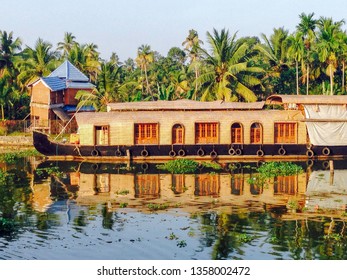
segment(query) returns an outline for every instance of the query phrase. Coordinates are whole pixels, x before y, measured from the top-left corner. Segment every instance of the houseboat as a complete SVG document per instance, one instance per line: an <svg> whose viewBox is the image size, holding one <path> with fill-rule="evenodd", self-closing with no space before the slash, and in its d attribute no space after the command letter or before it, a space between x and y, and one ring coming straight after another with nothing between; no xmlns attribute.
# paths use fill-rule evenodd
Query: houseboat
<svg viewBox="0 0 347 280"><path fill-rule="evenodd" d="M112 103L108 105L107 112L81 112L74 115L78 128L78 133L72 134L69 143L62 143L50 140L47 134L37 131L33 131L34 145L39 152L50 157L62 157L89 160L160 159L164 160L178 158L211 159L258 159L268 158L307 159L323 157L347 157L347 96L330 96L272 95L265 101L248 103L219 101L205 102L189 100L163 101L150 101L122 103Z"/></svg>

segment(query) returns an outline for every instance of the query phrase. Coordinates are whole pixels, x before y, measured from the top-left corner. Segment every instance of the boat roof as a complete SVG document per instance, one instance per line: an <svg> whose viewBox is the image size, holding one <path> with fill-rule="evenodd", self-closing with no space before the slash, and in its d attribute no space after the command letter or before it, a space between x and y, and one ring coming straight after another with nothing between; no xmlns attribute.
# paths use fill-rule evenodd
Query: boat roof
<svg viewBox="0 0 347 280"><path fill-rule="evenodd" d="M289 103L296 104L301 104L305 105L314 104L327 104L342 105L347 104L347 95L270 95L266 100L266 104L291 104Z"/></svg>
<svg viewBox="0 0 347 280"><path fill-rule="evenodd" d="M230 121L230 123L239 122L257 122L264 123L273 121L274 115L280 119L284 119L288 117L288 112L284 110L276 110L276 114L274 114L274 110L265 110L261 111L257 110L243 111L243 115L238 111L231 110L225 111L221 110L212 112L207 110L201 111L194 111L182 110L180 111L126 111L118 112L114 111L110 112L80 112L74 115L79 126L85 126L102 125L114 123L118 125L129 123L161 123L165 124L169 120L178 123L213 122ZM300 120L304 118L301 114L295 117Z"/></svg>
<svg viewBox="0 0 347 280"><path fill-rule="evenodd" d="M127 102L109 103L107 107L107 111L169 111L186 110L190 111L217 110L259 110L263 109L265 103L264 101L258 102L234 102L214 101L210 101L206 102L183 99L181 100L167 101L163 100L151 101Z"/></svg>

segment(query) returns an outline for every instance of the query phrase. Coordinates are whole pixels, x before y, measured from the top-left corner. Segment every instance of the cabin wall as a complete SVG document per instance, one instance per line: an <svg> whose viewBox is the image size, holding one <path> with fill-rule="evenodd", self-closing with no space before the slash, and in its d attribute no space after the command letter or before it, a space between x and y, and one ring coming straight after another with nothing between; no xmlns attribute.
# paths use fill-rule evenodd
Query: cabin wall
<svg viewBox="0 0 347 280"><path fill-rule="evenodd" d="M82 89L77 89L69 88L65 90L64 99L64 104L67 105L77 105L79 101L75 98L76 95L79 90L81 90ZM83 89L83 91L87 91L91 92L93 90L89 89Z"/></svg>
<svg viewBox="0 0 347 280"><path fill-rule="evenodd" d="M64 93L61 89L61 91L55 91L50 93L50 104L61 104L65 101L63 99Z"/></svg>
<svg viewBox="0 0 347 280"><path fill-rule="evenodd" d="M32 96L31 97L31 101L32 103L49 104L50 100L50 89L45 86L42 82L40 82L38 83L32 87L32 93L31 91Z"/></svg>
<svg viewBox="0 0 347 280"><path fill-rule="evenodd" d="M261 110L256 111L248 111L192 112L187 111L169 112L122 112L100 113L89 114L87 119L79 123L80 143L83 145L94 145L94 126L109 125L110 145L134 145L134 123L159 123L159 145L172 145L172 127L176 124L180 124L184 126L184 142L187 146L195 144L195 122L219 122L219 127L218 132L219 144L231 144L231 125L234 123L240 123L243 129L243 144L250 144L250 131L251 125L255 122L261 123L263 130L263 144L274 144L274 122L295 122L297 125L297 143L301 144L306 143L306 128L305 123L300 121L304 118L300 111L290 110Z"/></svg>

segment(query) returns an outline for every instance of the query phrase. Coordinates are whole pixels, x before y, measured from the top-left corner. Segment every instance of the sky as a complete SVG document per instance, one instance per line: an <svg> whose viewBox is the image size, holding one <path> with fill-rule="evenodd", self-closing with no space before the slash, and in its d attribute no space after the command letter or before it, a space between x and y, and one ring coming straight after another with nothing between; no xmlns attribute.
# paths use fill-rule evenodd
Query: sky
<svg viewBox="0 0 347 280"><path fill-rule="evenodd" d="M180 47L191 29L196 30L207 49L206 33L225 28L232 34L237 33L237 37L250 36L258 36L262 33L270 36L274 28L284 27L290 32L294 31L301 13L315 13L315 17L332 17L334 21L347 20L347 0L214 0L72 0L61 0L57 1L45 0L0 0L0 30L9 32L13 31L14 38L20 37L24 46L34 47L36 41L39 37L51 43L56 47L58 42L63 41L65 32L71 32L79 43L93 43L97 45L102 59L109 59L112 52L116 53L122 62L129 58L135 58L139 47L144 44L150 45L151 49L165 56L171 47ZM342 29L347 29L345 24Z"/></svg>

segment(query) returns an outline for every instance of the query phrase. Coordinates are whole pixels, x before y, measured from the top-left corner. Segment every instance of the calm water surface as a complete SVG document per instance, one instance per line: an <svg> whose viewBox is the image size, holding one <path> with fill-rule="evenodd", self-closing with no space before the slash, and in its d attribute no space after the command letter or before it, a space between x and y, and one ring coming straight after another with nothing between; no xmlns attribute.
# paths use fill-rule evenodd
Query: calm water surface
<svg viewBox="0 0 347 280"><path fill-rule="evenodd" d="M256 175L257 163L223 163L223 169L216 171L203 166L197 174L170 174L157 169L155 164L141 164L130 166L120 164L63 162L41 162L27 158L12 164L2 164L0 175L0 259L51 259L119 259L123 260L136 259L240 259L244 260L281 259L347 259L346 236L347 174L347 161L334 161L335 171L332 177L329 171L327 162L299 163L305 171L299 175L278 177L261 186L254 185L249 179Z"/></svg>

